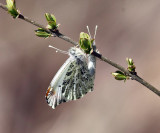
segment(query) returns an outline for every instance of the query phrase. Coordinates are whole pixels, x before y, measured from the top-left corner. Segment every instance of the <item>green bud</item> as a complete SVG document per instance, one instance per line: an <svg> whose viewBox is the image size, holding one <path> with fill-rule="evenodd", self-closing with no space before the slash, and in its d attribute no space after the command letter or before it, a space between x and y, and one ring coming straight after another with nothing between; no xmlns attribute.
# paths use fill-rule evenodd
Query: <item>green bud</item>
<svg viewBox="0 0 160 133"><path fill-rule="evenodd" d="M81 32L80 35L79 44L81 48L82 49L83 49L86 54L89 54L91 52L92 48L92 41L93 41L87 33Z"/></svg>
<svg viewBox="0 0 160 133"><path fill-rule="evenodd" d="M35 30L35 34L39 37L42 37L47 38L52 36L52 34L48 32L41 28L38 28L38 30Z"/></svg>
<svg viewBox="0 0 160 133"><path fill-rule="evenodd" d="M58 25L56 23L56 19L54 15L53 14L45 13L45 16L48 23L47 28L49 29L53 29L51 30L58 28Z"/></svg>
<svg viewBox="0 0 160 133"><path fill-rule="evenodd" d="M128 78L129 80L128 76L126 76L123 72L119 71L117 71L111 74L114 76L116 80L122 80L126 81Z"/></svg>
<svg viewBox="0 0 160 133"><path fill-rule="evenodd" d="M126 58L126 59L128 66L128 71L131 72L135 72L135 68L136 68L134 64L133 59L129 58Z"/></svg>
<svg viewBox="0 0 160 133"><path fill-rule="evenodd" d="M12 18L17 18L19 14L18 10L16 8L16 4L15 0L6 0L7 5L5 6L8 8L8 12L14 17Z"/></svg>
<svg viewBox="0 0 160 133"><path fill-rule="evenodd" d="M133 65L134 64L133 59L129 58L126 58L126 60L128 64L129 65Z"/></svg>

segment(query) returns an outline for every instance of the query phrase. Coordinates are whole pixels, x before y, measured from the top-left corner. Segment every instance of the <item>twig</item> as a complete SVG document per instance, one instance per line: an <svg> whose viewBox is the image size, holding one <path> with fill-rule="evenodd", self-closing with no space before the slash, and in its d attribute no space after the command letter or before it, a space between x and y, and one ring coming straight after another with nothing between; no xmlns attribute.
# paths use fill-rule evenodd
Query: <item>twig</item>
<svg viewBox="0 0 160 133"><path fill-rule="evenodd" d="M103 61L109 64L125 73L127 76L131 77L131 79L135 80L143 85L153 92L159 96L160 96L160 91L150 84L136 74L133 74L131 73L126 69L120 65L112 61L105 57L104 57L100 54L94 51L92 54ZM27 17L26 17L21 14L19 14L18 18L30 23L40 28L41 28L50 33L57 36L58 37L66 41L71 43L72 44L76 46L77 44L78 46L78 43L74 41L70 38L69 37L64 35L57 30L57 31L50 30L48 29L44 26L32 20ZM4 5L0 3L0 7L6 11L8 11L7 7Z"/></svg>

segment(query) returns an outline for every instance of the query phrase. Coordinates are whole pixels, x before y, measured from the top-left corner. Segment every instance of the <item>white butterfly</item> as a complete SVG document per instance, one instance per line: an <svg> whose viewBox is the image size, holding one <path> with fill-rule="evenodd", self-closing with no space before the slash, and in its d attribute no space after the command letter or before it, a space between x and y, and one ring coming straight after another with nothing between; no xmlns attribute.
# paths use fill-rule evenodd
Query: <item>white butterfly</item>
<svg viewBox="0 0 160 133"><path fill-rule="evenodd" d="M64 102L68 102L69 101L78 99L82 97L87 93L93 90L95 75L96 60L95 56L91 55L87 55L79 48L75 47L71 47L68 52L69 53L69 57L66 61L61 67L54 77L50 84L50 85L47 90L45 95L48 105L55 109L56 106ZM95 42L95 40L92 45L94 50L96 49Z"/></svg>

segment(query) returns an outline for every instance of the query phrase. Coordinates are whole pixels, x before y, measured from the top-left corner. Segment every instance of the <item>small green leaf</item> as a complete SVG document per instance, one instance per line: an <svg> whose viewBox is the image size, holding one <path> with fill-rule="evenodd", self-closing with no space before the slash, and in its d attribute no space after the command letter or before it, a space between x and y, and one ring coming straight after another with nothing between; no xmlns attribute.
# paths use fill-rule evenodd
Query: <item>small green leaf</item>
<svg viewBox="0 0 160 133"><path fill-rule="evenodd" d="M14 17L12 18L17 18L19 14L18 10L16 8L16 4L15 0L6 0L7 5L5 6L8 8L8 12Z"/></svg>
<svg viewBox="0 0 160 133"><path fill-rule="evenodd" d="M86 54L89 54L91 52L92 48L92 40L88 34L83 32L81 32L80 35L79 44L81 48L82 49L83 49Z"/></svg>
<svg viewBox="0 0 160 133"><path fill-rule="evenodd" d="M129 65L133 65L134 64L133 59L129 58L126 58L126 60L128 64Z"/></svg>
<svg viewBox="0 0 160 133"><path fill-rule="evenodd" d="M35 30L35 34L39 37L42 37L47 38L52 36L52 34L48 32L41 28L38 28L38 30Z"/></svg>
<svg viewBox="0 0 160 133"><path fill-rule="evenodd" d="M119 71L117 71L111 74L114 76L116 80L122 80L126 81L128 78L129 80L128 76L126 76L123 72Z"/></svg>
<svg viewBox="0 0 160 133"><path fill-rule="evenodd" d="M49 29L53 29L51 30L58 28L58 25L56 23L56 19L54 15L53 14L45 13L45 16L48 23L47 28Z"/></svg>
<svg viewBox="0 0 160 133"><path fill-rule="evenodd" d="M135 67L133 60L134 59L129 58L126 58L127 64L128 64L128 68L127 68L129 72L135 72L136 65Z"/></svg>

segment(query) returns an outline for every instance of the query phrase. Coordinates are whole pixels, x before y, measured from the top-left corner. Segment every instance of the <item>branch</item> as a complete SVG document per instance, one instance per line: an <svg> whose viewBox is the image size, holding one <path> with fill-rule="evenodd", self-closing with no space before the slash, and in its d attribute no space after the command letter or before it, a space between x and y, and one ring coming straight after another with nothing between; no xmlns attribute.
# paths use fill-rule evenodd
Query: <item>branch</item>
<svg viewBox="0 0 160 133"><path fill-rule="evenodd" d="M135 80L143 85L153 92L159 96L160 96L160 91L150 84L140 77L135 73L132 73L130 72L126 69L120 65L116 63L105 57L104 57L100 54L94 51L93 52L92 54L103 61L109 64L125 73L127 76L131 77L132 80ZM70 43L76 46L78 45L78 43L74 41L70 38L67 36L66 36L58 31L58 30L55 31L47 29L46 27L32 20L27 17L26 17L21 14L20 15L19 13L18 18L34 25L45 30L46 31ZM0 3L0 7L6 11L8 11L7 7L4 5Z"/></svg>

